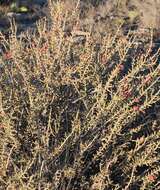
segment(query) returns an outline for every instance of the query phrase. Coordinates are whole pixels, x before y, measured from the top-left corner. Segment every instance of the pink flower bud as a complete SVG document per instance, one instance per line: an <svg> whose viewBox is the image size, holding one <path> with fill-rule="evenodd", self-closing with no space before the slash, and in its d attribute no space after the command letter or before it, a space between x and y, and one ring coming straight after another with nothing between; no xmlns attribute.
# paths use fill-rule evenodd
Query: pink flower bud
<svg viewBox="0 0 160 190"><path fill-rule="evenodd" d="M150 182L154 182L156 180L156 176L154 175L150 175L149 174L148 179Z"/></svg>

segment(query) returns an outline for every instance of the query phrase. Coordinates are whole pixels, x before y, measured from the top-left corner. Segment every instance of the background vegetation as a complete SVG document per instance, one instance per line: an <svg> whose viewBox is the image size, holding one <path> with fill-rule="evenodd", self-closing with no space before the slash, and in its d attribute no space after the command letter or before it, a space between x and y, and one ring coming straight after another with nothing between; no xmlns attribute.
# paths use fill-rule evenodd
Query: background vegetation
<svg viewBox="0 0 160 190"><path fill-rule="evenodd" d="M125 35L121 32L121 28L117 28L113 31L108 31L102 35L100 26L95 30L91 24L82 27L80 18L82 13L78 4L69 4L62 2L49 3L49 12L50 20L42 19L37 23L37 31L31 35L26 32L17 39L16 32L16 25L12 24L10 35L6 37L1 33L0 37L1 43L0 70L0 185L1 189L35 190L39 189L68 190L75 189L90 190L152 190L160 188L160 88L160 80L159 49L154 46L152 30L147 36L147 41L139 43L140 36L129 32Z"/></svg>

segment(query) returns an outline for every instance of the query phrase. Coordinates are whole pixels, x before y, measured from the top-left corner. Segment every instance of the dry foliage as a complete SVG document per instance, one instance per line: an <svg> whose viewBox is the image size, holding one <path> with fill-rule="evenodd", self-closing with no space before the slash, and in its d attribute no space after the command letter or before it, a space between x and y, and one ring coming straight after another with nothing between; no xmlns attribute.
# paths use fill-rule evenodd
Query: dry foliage
<svg viewBox="0 0 160 190"><path fill-rule="evenodd" d="M136 35L120 36L118 30L116 34L109 34L98 39L91 31L80 31L78 27L79 20L78 7L72 7L68 13L63 2L50 4L50 22L42 20L37 24L38 30L34 35L25 34L17 39L16 34L16 27L12 28L12 32L7 39L1 34L1 44L3 51L0 57L0 180L1 189L35 190L39 189L50 190L88 190L145 190L160 189L160 182L160 103L160 79L159 50L152 51L152 38L148 44L138 44Z"/></svg>

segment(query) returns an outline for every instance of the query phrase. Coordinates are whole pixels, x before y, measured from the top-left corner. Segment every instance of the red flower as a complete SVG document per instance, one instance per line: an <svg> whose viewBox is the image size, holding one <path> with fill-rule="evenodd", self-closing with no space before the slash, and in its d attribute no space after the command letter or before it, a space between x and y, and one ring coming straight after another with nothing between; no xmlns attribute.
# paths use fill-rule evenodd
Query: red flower
<svg viewBox="0 0 160 190"><path fill-rule="evenodd" d="M33 41L31 45L31 46L33 49L37 47L37 46L36 42Z"/></svg>
<svg viewBox="0 0 160 190"><path fill-rule="evenodd" d="M133 101L133 102L138 103L140 102L140 99L139 98L135 98Z"/></svg>
<svg viewBox="0 0 160 190"><path fill-rule="evenodd" d="M6 52L3 56L5 60L9 60L12 59L12 53L10 52Z"/></svg>
<svg viewBox="0 0 160 190"><path fill-rule="evenodd" d="M47 43L46 45L45 43L42 47L41 49L40 47L40 52L43 53L47 51L48 47Z"/></svg>
<svg viewBox="0 0 160 190"><path fill-rule="evenodd" d="M118 66L120 71L123 71L124 69L124 65L123 64L119 64Z"/></svg>
<svg viewBox="0 0 160 190"><path fill-rule="evenodd" d="M5 126L1 124L0 125L0 129L6 128L5 127Z"/></svg>
<svg viewBox="0 0 160 190"><path fill-rule="evenodd" d="M133 110L136 111L140 111L140 107L138 106L133 106Z"/></svg>
<svg viewBox="0 0 160 190"><path fill-rule="evenodd" d="M126 99L132 96L132 90L130 89L127 88L129 87L124 87L124 89L122 91L122 97Z"/></svg>
<svg viewBox="0 0 160 190"><path fill-rule="evenodd" d="M106 56L103 54L101 54L101 60L102 64L106 64L107 60Z"/></svg>
<svg viewBox="0 0 160 190"><path fill-rule="evenodd" d="M142 110L141 110L140 106L133 106L133 110L136 112L139 112L146 113Z"/></svg>
<svg viewBox="0 0 160 190"><path fill-rule="evenodd" d="M148 179L150 182L154 182L156 180L156 176L154 175L150 175L149 174Z"/></svg>
<svg viewBox="0 0 160 190"><path fill-rule="evenodd" d="M150 82L151 82L152 78L149 74L148 77L147 75L143 81L144 84L146 84Z"/></svg>

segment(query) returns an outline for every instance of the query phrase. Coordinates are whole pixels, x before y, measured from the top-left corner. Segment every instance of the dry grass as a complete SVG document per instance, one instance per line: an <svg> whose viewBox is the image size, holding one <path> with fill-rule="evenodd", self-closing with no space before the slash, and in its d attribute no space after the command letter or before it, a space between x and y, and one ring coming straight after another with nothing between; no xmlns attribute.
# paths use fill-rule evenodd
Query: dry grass
<svg viewBox="0 0 160 190"><path fill-rule="evenodd" d="M9 12L10 8L7 6L2 6L1 4L0 9L0 16L3 16L8 13L6 12Z"/></svg>
<svg viewBox="0 0 160 190"><path fill-rule="evenodd" d="M160 78L159 49L155 54L152 50L152 40L142 48L136 41L137 35L120 36L119 32L98 38L90 31L82 31L86 36L82 43L75 43L78 38L82 37L78 28L78 8L72 7L68 13L63 3L55 3L49 7L53 25L43 20L38 24L38 32L34 35L26 34L18 40L13 29L8 39L1 35L1 42L4 52L0 57L0 184L1 189L35 190L39 189L68 190L76 189L93 190L134 190L138 189L145 190L159 189L160 163L159 155L160 151ZM70 26L70 31L66 33L66 26Z"/></svg>

